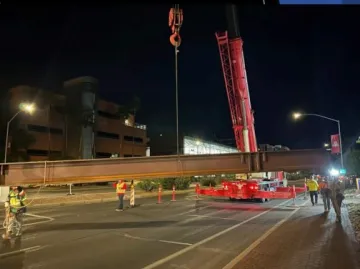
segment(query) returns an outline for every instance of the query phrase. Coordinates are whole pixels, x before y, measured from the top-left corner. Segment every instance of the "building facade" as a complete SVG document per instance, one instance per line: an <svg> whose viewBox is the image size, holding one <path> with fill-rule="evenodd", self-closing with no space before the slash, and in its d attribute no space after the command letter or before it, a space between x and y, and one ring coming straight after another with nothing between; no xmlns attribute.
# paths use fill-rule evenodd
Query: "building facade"
<svg viewBox="0 0 360 269"><path fill-rule="evenodd" d="M133 115L119 116L119 105L99 99L97 95L97 80L88 76L68 81L64 83L63 94L54 94L47 92L39 93L25 86L17 87L10 90L10 99L11 107L15 107L24 102L30 102L36 104L36 109L32 115L22 113L18 115L18 124L10 127L26 129L36 141L29 146L26 153L31 161L62 159L80 159L122 157L135 157L146 156L149 151L146 125L137 124ZM11 152L11 131L8 151Z"/></svg>
<svg viewBox="0 0 360 269"><path fill-rule="evenodd" d="M206 141L199 139L187 136L183 136L183 145L184 155L190 155L211 154L218 154L235 153L240 152L235 148L217 143L210 141Z"/></svg>

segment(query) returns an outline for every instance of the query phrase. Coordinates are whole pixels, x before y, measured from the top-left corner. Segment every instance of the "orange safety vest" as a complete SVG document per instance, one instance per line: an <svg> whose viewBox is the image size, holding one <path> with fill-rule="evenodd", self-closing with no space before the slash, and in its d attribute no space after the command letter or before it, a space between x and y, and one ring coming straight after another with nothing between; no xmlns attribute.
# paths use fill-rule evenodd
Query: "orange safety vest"
<svg viewBox="0 0 360 269"><path fill-rule="evenodd" d="M126 190L125 191L124 185L125 187L125 183L123 181L122 183L118 183L116 186L116 190L117 194L124 194Z"/></svg>

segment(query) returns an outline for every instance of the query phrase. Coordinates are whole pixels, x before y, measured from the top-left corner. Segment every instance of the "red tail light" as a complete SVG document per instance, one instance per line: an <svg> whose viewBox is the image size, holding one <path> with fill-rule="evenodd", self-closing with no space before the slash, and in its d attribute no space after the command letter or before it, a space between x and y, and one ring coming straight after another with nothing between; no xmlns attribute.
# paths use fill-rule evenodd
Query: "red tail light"
<svg viewBox="0 0 360 269"><path fill-rule="evenodd" d="M251 185L248 187L252 190L257 190L258 188L258 186L256 185Z"/></svg>

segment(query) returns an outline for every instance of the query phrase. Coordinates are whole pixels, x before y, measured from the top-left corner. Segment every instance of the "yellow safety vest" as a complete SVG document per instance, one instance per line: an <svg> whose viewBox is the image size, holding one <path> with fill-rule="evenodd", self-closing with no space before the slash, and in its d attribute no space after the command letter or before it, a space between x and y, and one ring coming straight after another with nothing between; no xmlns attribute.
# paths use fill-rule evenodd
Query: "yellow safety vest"
<svg viewBox="0 0 360 269"><path fill-rule="evenodd" d="M120 194L124 194L125 193L125 189L123 189L125 183L118 183L116 189L117 193Z"/></svg>
<svg viewBox="0 0 360 269"><path fill-rule="evenodd" d="M9 196L9 200L10 206L16 208L20 208L21 206L21 200L19 198L18 194L16 192L12 191L10 191Z"/></svg>
<svg viewBox="0 0 360 269"><path fill-rule="evenodd" d="M309 189L309 191L318 191L318 184L315 180L311 180L307 182L307 185Z"/></svg>

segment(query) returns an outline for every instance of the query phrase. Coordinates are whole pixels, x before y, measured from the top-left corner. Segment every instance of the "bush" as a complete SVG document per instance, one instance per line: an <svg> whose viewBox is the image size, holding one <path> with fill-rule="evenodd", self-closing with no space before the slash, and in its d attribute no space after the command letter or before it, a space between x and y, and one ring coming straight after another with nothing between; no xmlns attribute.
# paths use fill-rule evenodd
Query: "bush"
<svg viewBox="0 0 360 269"><path fill-rule="evenodd" d="M213 187L217 185L217 180L214 178L203 178L200 180L200 184L203 186L209 186L211 185Z"/></svg>
<svg viewBox="0 0 360 269"><path fill-rule="evenodd" d="M191 183L191 179L189 178L179 178L175 179L175 185L176 189L180 190L184 190L189 189Z"/></svg>
<svg viewBox="0 0 360 269"><path fill-rule="evenodd" d="M165 179L161 179L147 180L141 181L136 185L141 189L146 191L150 191L151 189L156 190L158 189L160 183L162 186L163 190L172 190L174 184L177 190L184 190L189 188L190 187L191 179L189 178L163 178Z"/></svg>
<svg viewBox="0 0 360 269"><path fill-rule="evenodd" d="M146 191L157 190L160 182L158 181L160 180L144 180L139 182L138 182L136 186L141 189Z"/></svg>
<svg viewBox="0 0 360 269"><path fill-rule="evenodd" d="M175 178L165 178L161 181L162 187L165 190L172 190L173 185L175 184Z"/></svg>
<svg viewBox="0 0 360 269"><path fill-rule="evenodd" d="M166 178L158 181L162 182L161 183L164 190L172 190L172 189L175 184L175 188L178 190L184 190L189 188L191 181L191 179L189 178Z"/></svg>

